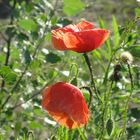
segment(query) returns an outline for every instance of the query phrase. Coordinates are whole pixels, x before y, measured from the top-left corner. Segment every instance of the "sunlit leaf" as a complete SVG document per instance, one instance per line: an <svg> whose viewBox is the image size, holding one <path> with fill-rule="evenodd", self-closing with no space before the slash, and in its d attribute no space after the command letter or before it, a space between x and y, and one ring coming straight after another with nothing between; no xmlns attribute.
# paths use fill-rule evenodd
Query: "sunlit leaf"
<svg viewBox="0 0 140 140"><path fill-rule="evenodd" d="M4 77L4 79L7 83L11 84L16 81L16 77L17 77L16 73L11 70L8 66L4 66L0 68L0 75L3 79Z"/></svg>
<svg viewBox="0 0 140 140"><path fill-rule="evenodd" d="M140 17L140 8L135 8L135 13L136 17Z"/></svg>
<svg viewBox="0 0 140 140"><path fill-rule="evenodd" d="M31 19L22 19L24 20L20 20L18 23L18 25L22 28L27 31L37 31L38 30L38 26L36 22L35 24L35 21Z"/></svg>
<svg viewBox="0 0 140 140"><path fill-rule="evenodd" d="M86 5L82 2L80 1L82 0L64 0L64 6L63 10L66 15L70 16L74 16L79 13L83 10L84 10L85 6Z"/></svg>
<svg viewBox="0 0 140 140"><path fill-rule="evenodd" d="M118 46L119 44L120 38L118 25L117 21L114 15L112 21L112 22L114 34L114 47L120 47Z"/></svg>

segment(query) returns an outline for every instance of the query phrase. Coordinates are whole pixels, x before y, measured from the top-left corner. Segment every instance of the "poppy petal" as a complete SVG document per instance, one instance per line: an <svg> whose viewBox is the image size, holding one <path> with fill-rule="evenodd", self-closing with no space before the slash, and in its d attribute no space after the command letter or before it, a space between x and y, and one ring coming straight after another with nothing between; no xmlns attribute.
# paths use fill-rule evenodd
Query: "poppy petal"
<svg viewBox="0 0 140 140"><path fill-rule="evenodd" d="M92 23L85 21L83 21L81 22L76 25L79 30L80 31L84 30L93 29L94 27Z"/></svg>
<svg viewBox="0 0 140 140"><path fill-rule="evenodd" d="M64 43L63 36L64 38L65 33L70 32L79 31L79 30L76 25L73 25L71 24L63 28L59 28L55 30L52 30L52 42L54 47L59 50L67 50L67 48Z"/></svg>
<svg viewBox="0 0 140 140"><path fill-rule="evenodd" d="M54 47L59 50L67 50L67 49L64 43L63 38L65 31L63 28L60 28L56 30L52 30L52 42Z"/></svg>
<svg viewBox="0 0 140 140"><path fill-rule="evenodd" d="M94 29L90 30L86 30L79 32L71 32L71 33L69 32L65 34L64 38L64 42L66 46L69 50L71 50L81 53L88 52L93 50L99 47L108 39L110 32L108 30L98 29Z"/></svg>
<svg viewBox="0 0 140 140"><path fill-rule="evenodd" d="M68 49L64 43L64 39L63 38L65 35L65 33L70 32L78 32L84 30L91 29L93 28L93 24L89 22L85 21L83 21L79 23L76 25L72 24L68 25L63 28L59 28L55 30L52 30L52 42L54 47L59 50L68 50Z"/></svg>
<svg viewBox="0 0 140 140"><path fill-rule="evenodd" d="M44 92L42 102L42 107L46 110L47 110L50 115L51 116L59 123L69 128L73 128L80 127L88 122L88 108L85 101L83 96L80 90L76 87L70 84L62 82L60 82L45 89Z"/></svg>

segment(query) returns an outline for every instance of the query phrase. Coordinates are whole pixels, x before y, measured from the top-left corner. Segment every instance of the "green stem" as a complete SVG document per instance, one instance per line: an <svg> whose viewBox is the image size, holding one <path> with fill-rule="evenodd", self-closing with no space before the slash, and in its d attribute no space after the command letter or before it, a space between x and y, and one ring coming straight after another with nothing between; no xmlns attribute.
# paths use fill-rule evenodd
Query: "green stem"
<svg viewBox="0 0 140 140"><path fill-rule="evenodd" d="M96 95L98 99L98 100L102 102L102 100L98 93L98 91L96 87L95 81L94 80L92 68L88 55L85 53L83 55L85 59L87 65L89 69L91 81L91 87L93 87Z"/></svg>
<svg viewBox="0 0 140 140"><path fill-rule="evenodd" d="M106 124L108 112L108 105L110 100L111 92L113 84L113 81L112 81L110 86L108 92L106 92L106 94L104 96L104 101L102 107L102 127L101 131L100 140L104 139L105 131Z"/></svg>
<svg viewBox="0 0 140 140"><path fill-rule="evenodd" d="M92 92L90 88L90 87L85 86L80 88L81 90L82 88L87 90L90 94L89 103L88 102L88 107L89 109L92 101Z"/></svg>
<svg viewBox="0 0 140 140"><path fill-rule="evenodd" d="M127 124L127 115L128 105L131 99L133 91L134 86L133 83L133 79L131 70L130 66L131 65L127 63L128 70L131 83L131 90L129 95L125 104L124 113L124 123L123 128L120 134L120 137L123 137L126 130ZM127 138L125 135L125 140L127 140Z"/></svg>

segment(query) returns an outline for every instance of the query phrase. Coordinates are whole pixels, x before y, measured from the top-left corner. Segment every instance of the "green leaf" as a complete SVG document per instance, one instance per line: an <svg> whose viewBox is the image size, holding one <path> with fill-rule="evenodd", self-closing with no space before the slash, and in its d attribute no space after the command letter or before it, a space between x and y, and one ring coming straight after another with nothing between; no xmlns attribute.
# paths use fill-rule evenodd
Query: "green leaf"
<svg viewBox="0 0 140 140"><path fill-rule="evenodd" d="M17 121L15 125L15 131L18 133L19 130L21 129L22 125L20 121Z"/></svg>
<svg viewBox="0 0 140 140"><path fill-rule="evenodd" d="M52 70L48 70L47 74L47 78L50 79L54 78L57 74L57 72L53 69L54 70L50 69Z"/></svg>
<svg viewBox="0 0 140 140"><path fill-rule="evenodd" d="M32 129L34 129L37 128L35 129L39 128L37 129L42 128L42 125L40 123L33 121L31 123L30 121L29 127Z"/></svg>
<svg viewBox="0 0 140 140"><path fill-rule="evenodd" d="M136 17L140 17L140 8L135 8L135 13Z"/></svg>
<svg viewBox="0 0 140 140"><path fill-rule="evenodd" d="M32 31L36 32L38 30L38 26L36 22L35 24L35 21L31 19L25 19L20 21L19 20L18 24L20 27L27 31Z"/></svg>
<svg viewBox="0 0 140 140"><path fill-rule="evenodd" d="M100 53L96 50L92 51L93 56L98 59L101 60L102 58Z"/></svg>
<svg viewBox="0 0 140 140"><path fill-rule="evenodd" d="M75 77L71 79L70 83L76 86L77 86L77 81L78 83L77 78L78 77Z"/></svg>
<svg viewBox="0 0 140 140"><path fill-rule="evenodd" d="M83 93L84 99L87 101L85 102L89 102L90 94L88 91L84 91Z"/></svg>
<svg viewBox="0 0 140 140"><path fill-rule="evenodd" d="M51 33L49 31L45 36L45 40L49 42L51 41Z"/></svg>
<svg viewBox="0 0 140 140"><path fill-rule="evenodd" d="M63 11L66 15L70 16L74 16L79 13L83 10L84 10L85 6L86 5L82 2L80 1L82 0L64 0L64 4Z"/></svg>
<svg viewBox="0 0 140 140"><path fill-rule="evenodd" d="M16 81L16 77L17 77L16 73L11 70L8 66L4 66L0 68L0 76L2 76L7 83L11 84Z"/></svg>
<svg viewBox="0 0 140 140"><path fill-rule="evenodd" d="M111 56L111 49L110 40L108 39L105 43L105 44L107 48L108 56ZM99 23L101 28L106 29L107 27L106 28L106 23L104 21L104 19L103 21L100 17L99 19Z"/></svg>
<svg viewBox="0 0 140 140"><path fill-rule="evenodd" d="M118 47L120 39L120 37L118 25L117 21L114 15L112 21L113 26L114 36L114 44L115 48Z"/></svg>
<svg viewBox="0 0 140 140"><path fill-rule="evenodd" d="M113 130L113 121L110 117L110 119L108 119L106 126L107 132L109 136L110 136Z"/></svg>
<svg viewBox="0 0 140 140"><path fill-rule="evenodd" d="M34 60L33 62L32 60L30 67L33 71L37 71L38 68L39 70L41 63L39 60Z"/></svg>
<svg viewBox="0 0 140 140"><path fill-rule="evenodd" d="M58 55L51 52L50 53L46 55L46 61L52 63L56 63L60 61L61 61L61 59Z"/></svg>
<svg viewBox="0 0 140 140"><path fill-rule="evenodd" d="M140 46L132 46L126 49L126 50L130 52L134 57L136 57L140 58Z"/></svg>
<svg viewBox="0 0 140 140"><path fill-rule="evenodd" d="M28 49L27 48L24 52L24 59L26 64L29 64L31 60L31 58L30 53Z"/></svg>

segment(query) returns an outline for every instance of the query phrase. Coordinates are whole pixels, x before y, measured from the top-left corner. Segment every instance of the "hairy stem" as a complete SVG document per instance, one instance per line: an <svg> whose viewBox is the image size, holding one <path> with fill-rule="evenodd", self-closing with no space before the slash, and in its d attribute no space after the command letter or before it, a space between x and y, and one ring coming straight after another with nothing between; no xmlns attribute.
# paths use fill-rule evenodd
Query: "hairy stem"
<svg viewBox="0 0 140 140"><path fill-rule="evenodd" d="M110 98L111 96L111 92L113 84L113 82L112 80L110 86L108 90L104 96L104 101L102 107L102 117L101 115L102 121L102 126L101 131L100 140L104 139L105 131L106 124L108 112Z"/></svg>
<svg viewBox="0 0 140 140"><path fill-rule="evenodd" d="M125 135L125 133L127 125L127 115L128 105L131 99L133 91L134 86L133 83L133 79L130 65L131 64L127 63L128 71L131 83L131 88L129 96L128 96L125 104L124 113L124 123L123 128L120 134L120 138L122 136L123 137L124 135L126 140L127 139Z"/></svg>
<svg viewBox="0 0 140 140"><path fill-rule="evenodd" d="M85 89L90 93L89 104L88 102L88 107L89 109L92 101L92 97L93 95L91 90L90 87L85 86L80 88L81 89Z"/></svg>
<svg viewBox="0 0 140 140"><path fill-rule="evenodd" d="M98 91L96 87L95 81L94 80L92 68L88 55L85 53L83 55L85 59L87 65L89 69L91 81L91 87L93 87L96 95L99 101L102 101L101 97L99 96Z"/></svg>

